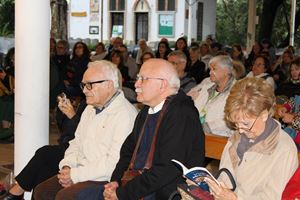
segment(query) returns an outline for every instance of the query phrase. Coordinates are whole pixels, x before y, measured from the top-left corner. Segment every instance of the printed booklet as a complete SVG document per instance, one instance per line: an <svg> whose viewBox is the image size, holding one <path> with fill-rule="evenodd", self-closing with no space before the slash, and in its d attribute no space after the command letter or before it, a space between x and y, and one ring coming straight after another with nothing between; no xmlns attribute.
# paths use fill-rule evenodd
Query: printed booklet
<svg viewBox="0 0 300 200"><path fill-rule="evenodd" d="M182 169L183 173L184 176L195 183L203 189L207 191L209 191L209 188L206 182L204 182L204 178L207 177L214 181L219 185L221 184L214 178L214 177L206 168L202 167L194 167L189 169L182 164L181 162L174 159L172 159L172 162L174 162L176 166L177 166Z"/></svg>

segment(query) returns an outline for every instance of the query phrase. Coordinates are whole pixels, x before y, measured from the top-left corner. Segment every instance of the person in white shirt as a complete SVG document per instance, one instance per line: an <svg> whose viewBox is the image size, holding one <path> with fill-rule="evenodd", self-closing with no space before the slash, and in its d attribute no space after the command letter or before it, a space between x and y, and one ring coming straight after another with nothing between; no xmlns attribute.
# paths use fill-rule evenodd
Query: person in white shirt
<svg viewBox="0 0 300 200"><path fill-rule="evenodd" d="M120 89L118 71L115 65L108 61L102 60L89 63L88 68L84 74L81 85L82 90L86 97L86 101L88 105L84 111L75 134L75 138L71 141L63 159L60 163L58 175L53 177L38 185L34 192L34 199L74 199L77 193L82 189L89 186L109 181L114 168L119 158L120 147L132 129L137 112L133 105L130 104Z"/></svg>

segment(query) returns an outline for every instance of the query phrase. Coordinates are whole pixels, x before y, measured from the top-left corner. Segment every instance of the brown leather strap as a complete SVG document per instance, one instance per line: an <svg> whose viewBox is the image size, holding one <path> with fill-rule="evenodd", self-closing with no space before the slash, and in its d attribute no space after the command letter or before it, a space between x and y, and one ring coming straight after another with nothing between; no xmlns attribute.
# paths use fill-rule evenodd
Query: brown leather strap
<svg viewBox="0 0 300 200"><path fill-rule="evenodd" d="M152 162L155 148L157 134L162 118L165 111L169 102L170 102L169 98L167 98L164 104L160 114L156 125L155 130L152 141L149 153L148 154L148 155L144 169L148 169L152 166ZM144 134L145 125L146 125L148 118L148 113L142 128L136 145L134 150L133 155L130 162L128 169L133 169L137 154L142 138Z"/></svg>
<svg viewBox="0 0 300 200"><path fill-rule="evenodd" d="M149 153L148 154L148 155L145 166L144 165L144 169L150 169L152 165L153 158L156 142L157 135L158 131L159 128L164 114L168 104L169 104L169 100L167 98L166 102L165 102L158 119L157 121L157 125L156 125L154 134L152 142Z"/></svg>
<svg viewBox="0 0 300 200"><path fill-rule="evenodd" d="M144 133L145 126L147 122L148 118L148 115L147 115L144 123L139 136L138 140L133 153L128 169L133 169L134 165L134 163L136 159L137 152L141 142L142 137Z"/></svg>

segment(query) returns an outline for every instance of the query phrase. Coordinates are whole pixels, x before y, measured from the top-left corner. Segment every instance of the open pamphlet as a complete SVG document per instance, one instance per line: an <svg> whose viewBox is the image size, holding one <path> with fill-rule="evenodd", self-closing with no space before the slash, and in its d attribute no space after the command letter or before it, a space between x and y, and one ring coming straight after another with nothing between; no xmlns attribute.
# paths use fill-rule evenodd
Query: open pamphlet
<svg viewBox="0 0 300 200"><path fill-rule="evenodd" d="M209 178L214 181L219 185L221 184L215 179L215 178L206 168L202 167L194 167L189 169L182 164L181 162L174 159L172 159L172 163L173 161L177 167L181 168L185 177L192 181L199 186L204 190L209 191L209 188L206 182L204 182L204 178Z"/></svg>

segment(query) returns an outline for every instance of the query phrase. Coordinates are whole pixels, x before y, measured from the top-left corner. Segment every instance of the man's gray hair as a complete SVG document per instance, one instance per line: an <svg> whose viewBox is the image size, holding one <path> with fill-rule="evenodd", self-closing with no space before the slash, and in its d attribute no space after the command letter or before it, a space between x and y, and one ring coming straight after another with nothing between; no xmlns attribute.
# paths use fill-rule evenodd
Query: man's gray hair
<svg viewBox="0 0 300 200"><path fill-rule="evenodd" d="M116 65L109 61L103 60L99 61L90 62L87 67L97 67L101 68L102 72L107 80L111 80L113 83L115 89L119 89L121 85L120 84L120 72Z"/></svg>
<svg viewBox="0 0 300 200"><path fill-rule="evenodd" d="M233 68L233 61L230 56L224 55L218 55L220 56L216 56L212 58L209 62L209 66L213 63L217 62L219 66L223 68L227 68L229 70L230 74L232 74Z"/></svg>
<svg viewBox="0 0 300 200"><path fill-rule="evenodd" d="M179 50L175 50L177 51L174 51L168 54L168 57L173 56L174 56L178 57L181 61L185 61L186 62L187 61L187 57L186 57L185 53Z"/></svg>
<svg viewBox="0 0 300 200"><path fill-rule="evenodd" d="M175 91L177 92L179 90L180 86L180 80L178 76L179 75L174 74L170 74L170 77L169 75L168 81L171 87L174 88Z"/></svg>

